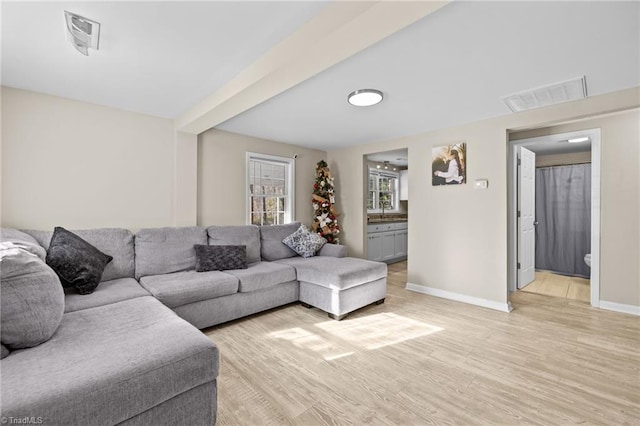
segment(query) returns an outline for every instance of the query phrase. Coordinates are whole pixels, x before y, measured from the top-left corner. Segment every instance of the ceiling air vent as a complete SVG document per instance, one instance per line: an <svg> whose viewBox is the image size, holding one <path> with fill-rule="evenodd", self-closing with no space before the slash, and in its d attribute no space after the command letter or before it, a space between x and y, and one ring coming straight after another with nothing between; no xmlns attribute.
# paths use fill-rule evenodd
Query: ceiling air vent
<svg viewBox="0 0 640 426"><path fill-rule="evenodd" d="M68 11L64 11L68 39L75 48L83 55L88 56L88 49L90 48L98 50L99 46L100 23L78 15Z"/></svg>
<svg viewBox="0 0 640 426"><path fill-rule="evenodd" d="M518 112L547 106L560 103L583 99L587 97L586 80L584 76L577 78L521 92L507 96L502 99L509 108L514 112Z"/></svg>

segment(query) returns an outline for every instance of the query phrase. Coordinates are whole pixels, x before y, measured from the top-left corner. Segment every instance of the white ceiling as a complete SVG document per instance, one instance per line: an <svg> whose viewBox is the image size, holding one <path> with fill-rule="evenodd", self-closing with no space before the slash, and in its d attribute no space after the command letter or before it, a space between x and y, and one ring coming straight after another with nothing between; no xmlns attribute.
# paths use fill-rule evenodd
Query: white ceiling
<svg viewBox="0 0 640 426"><path fill-rule="evenodd" d="M398 166L408 166L408 149L403 149L393 150L377 153L367 155L367 160L375 162L381 162L388 161L390 164Z"/></svg>
<svg viewBox="0 0 640 426"><path fill-rule="evenodd" d="M393 138L511 113L499 98L512 93L585 74L590 96L640 85L640 2L455 2L281 94L217 126L233 132L305 146L327 149ZM318 14L327 2L19 2L2 2L2 84L164 117L174 118L226 84L292 32ZM102 23L101 49L84 58L64 38L63 12L67 9ZM354 108L345 101L348 93L359 88L377 88L386 93L384 103L368 108Z"/></svg>
<svg viewBox="0 0 640 426"><path fill-rule="evenodd" d="M218 126L225 130L296 144L327 149L395 138L511 113L500 98L513 93L582 75L586 75L588 94L592 96L640 85L640 2L454 2L320 74ZM385 100L376 106L364 108L352 107L345 101L349 92L364 88L375 88L384 91Z"/></svg>
<svg viewBox="0 0 640 426"><path fill-rule="evenodd" d="M169 118L174 118L222 86L284 38L310 19L326 5L326 1L302 2L271 1L232 2L10 2L2 1L2 85L10 86ZM89 57L82 56L65 39L64 9L101 23L100 47L98 51L90 50Z"/></svg>

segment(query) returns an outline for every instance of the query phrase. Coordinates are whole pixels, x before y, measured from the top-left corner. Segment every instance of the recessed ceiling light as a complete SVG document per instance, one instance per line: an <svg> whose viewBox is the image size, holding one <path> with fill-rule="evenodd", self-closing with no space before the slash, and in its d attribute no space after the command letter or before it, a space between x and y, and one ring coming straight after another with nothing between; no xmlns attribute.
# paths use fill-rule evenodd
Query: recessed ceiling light
<svg viewBox="0 0 640 426"><path fill-rule="evenodd" d="M383 94L381 91L373 89L361 89L353 92L348 95L348 101L351 105L356 106L371 106L380 103L383 99Z"/></svg>
<svg viewBox="0 0 640 426"><path fill-rule="evenodd" d="M566 141L569 143L580 143L589 141L590 138L588 137L577 137L579 138L575 138L569 139Z"/></svg>

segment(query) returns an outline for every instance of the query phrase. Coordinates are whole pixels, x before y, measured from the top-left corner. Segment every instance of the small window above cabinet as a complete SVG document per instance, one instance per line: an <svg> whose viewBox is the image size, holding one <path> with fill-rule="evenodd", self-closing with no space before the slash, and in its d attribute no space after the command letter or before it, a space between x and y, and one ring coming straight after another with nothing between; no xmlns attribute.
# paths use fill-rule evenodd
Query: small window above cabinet
<svg viewBox="0 0 640 426"><path fill-rule="evenodd" d="M402 201L407 201L408 199L408 170L402 170L399 172L400 190L400 194L399 199Z"/></svg>

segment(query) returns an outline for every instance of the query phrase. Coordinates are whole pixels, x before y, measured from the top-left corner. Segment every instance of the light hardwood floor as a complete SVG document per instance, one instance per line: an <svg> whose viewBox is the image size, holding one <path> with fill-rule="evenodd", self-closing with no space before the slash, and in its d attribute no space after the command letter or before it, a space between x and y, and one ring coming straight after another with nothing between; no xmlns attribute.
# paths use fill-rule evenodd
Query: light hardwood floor
<svg viewBox="0 0 640 426"><path fill-rule="evenodd" d="M590 302L590 280L578 277L572 277L560 275L549 271L536 271L534 281L523 288L522 291L558 297L562 297L586 302Z"/></svg>
<svg viewBox="0 0 640 426"><path fill-rule="evenodd" d="M583 302L519 292L512 298L513 312L504 313L407 291L405 265L397 264L389 267L388 294L385 304L361 309L340 322L329 320L324 312L294 304L206 330L206 334L220 347L221 367L218 382L218 425L325 425L524 424L557 425L581 423L607 425L640 424L640 318L632 316L594 309Z"/></svg>

